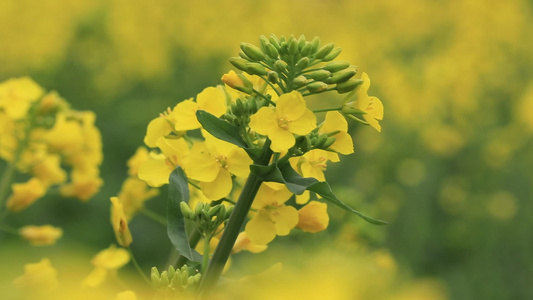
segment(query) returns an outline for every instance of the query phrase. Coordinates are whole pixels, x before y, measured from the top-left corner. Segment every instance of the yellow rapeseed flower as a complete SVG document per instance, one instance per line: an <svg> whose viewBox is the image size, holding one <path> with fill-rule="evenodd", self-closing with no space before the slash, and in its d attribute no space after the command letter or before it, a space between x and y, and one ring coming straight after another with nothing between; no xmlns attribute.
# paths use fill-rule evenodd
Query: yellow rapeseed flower
<svg viewBox="0 0 533 300"><path fill-rule="evenodd" d="M0 83L0 109L3 109L9 118L14 119L20 119L25 116L32 103L38 100L44 93L43 89L31 79L27 77L22 77L20 78L16 78L10 79L4 82Z"/></svg>
<svg viewBox="0 0 533 300"><path fill-rule="evenodd" d="M185 158L189 152L189 147L187 143L183 138L173 139L162 137L160 137L157 141L155 145L159 147L162 152L161 154L150 154L149 159L143 162L140 166L138 172L139 178L145 181L149 185L153 187L159 187L168 183L170 174L178 165L183 166Z"/></svg>
<svg viewBox="0 0 533 300"><path fill-rule="evenodd" d="M324 203L316 201L311 201L303 207L298 211L299 217L298 223L296 227L306 232L314 233L325 230L328 226L329 222L329 217L327 211L327 205Z"/></svg>
<svg viewBox="0 0 533 300"><path fill-rule="evenodd" d="M224 92L221 88L212 87L208 87L198 94L195 102L191 99L186 100L179 103L172 112L173 117L175 120L175 130L180 131L192 130L200 128L201 126L197 119L196 114L197 110L204 110L215 116L219 117L225 113L227 108L226 101L226 96Z"/></svg>
<svg viewBox="0 0 533 300"><path fill-rule="evenodd" d="M123 205L124 213L128 221L131 220L134 215L143 208L145 201L160 194L158 189L149 188L146 182L140 179L132 177L128 177L123 183L120 191L118 197Z"/></svg>
<svg viewBox="0 0 533 300"><path fill-rule="evenodd" d="M62 229L60 228L49 225L37 226L29 225L23 227L19 229L19 233L21 237L29 241L33 245L38 246L51 245L55 243L58 239L62 237L63 233Z"/></svg>
<svg viewBox="0 0 533 300"><path fill-rule="evenodd" d="M128 247L132 242L132 236L128 226L128 222L126 217L124 213L123 205L119 198L115 197L111 197L110 200L112 204L111 209L111 222L115 235L118 244L124 247Z"/></svg>
<svg viewBox="0 0 533 300"><path fill-rule="evenodd" d="M376 97L368 96L368 90L370 86L370 80L367 74L363 73L361 77L363 81L358 87L347 96L344 104L342 109L343 113L351 113L354 109L361 112L364 112L363 117L367 123L381 133L381 127L378 121L383 119L383 115L384 111L382 102Z"/></svg>
<svg viewBox="0 0 533 300"><path fill-rule="evenodd" d="M316 128L316 118L312 111L307 109L305 101L299 92L294 91L290 93L281 95L278 100L275 108L263 107L255 114L251 116L250 128L259 134L266 135L272 141L271 148L274 152L283 152L294 146L295 142L294 134L305 135L309 133Z"/></svg>
<svg viewBox="0 0 533 300"><path fill-rule="evenodd" d="M45 195L46 191L46 186L37 178L31 178L28 182L22 183L16 183L12 185L12 195L8 198L7 203L7 208L13 212L17 212L23 210L34 202L38 199Z"/></svg>
<svg viewBox="0 0 533 300"><path fill-rule="evenodd" d="M319 149L313 149L306 153L302 156L298 157L294 157L289 160L294 169L299 171L300 174L304 177L311 177L315 178L320 181L325 181L324 171L326 170L327 164L328 161L337 162L341 161L336 153L323 150Z"/></svg>
<svg viewBox="0 0 533 300"><path fill-rule="evenodd" d="M91 262L95 268L87 277L83 280L82 285L88 287L97 287L103 283L109 274L114 275L118 269L122 267L127 264L130 260L130 256L128 251L121 248L117 248L115 245L111 245L110 247L101 251L93 258Z"/></svg>
<svg viewBox="0 0 533 300"><path fill-rule="evenodd" d="M24 274L14 280L15 286L23 290L28 290L38 292L48 292L53 290L57 288L59 284L57 277L57 272L51 264L50 260L44 257L40 262L32 264L26 264L24 267Z"/></svg>
<svg viewBox="0 0 533 300"><path fill-rule="evenodd" d="M318 133L321 134L325 134L334 132L338 132L331 136L335 138L334 142L329 148L339 153L346 155L354 153L354 149L353 142L351 136L347 133L348 129L348 124L346 120L342 114L337 111L331 111L327 112L324 123L320 127Z"/></svg>

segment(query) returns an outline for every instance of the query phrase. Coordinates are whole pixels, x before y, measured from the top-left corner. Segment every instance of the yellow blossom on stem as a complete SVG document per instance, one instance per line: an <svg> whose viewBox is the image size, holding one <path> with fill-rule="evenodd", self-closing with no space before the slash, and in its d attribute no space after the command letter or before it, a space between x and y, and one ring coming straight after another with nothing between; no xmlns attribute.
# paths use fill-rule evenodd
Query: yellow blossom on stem
<svg viewBox="0 0 533 300"><path fill-rule="evenodd" d="M357 113L363 113L363 118L367 123L378 131L381 132L381 127L378 120L382 120L384 111L382 102L376 97L368 96L368 90L370 86L370 80L367 74L363 73L361 77L363 83L356 87L356 89L349 94L343 104L342 112L346 114Z"/></svg>
<svg viewBox="0 0 533 300"><path fill-rule="evenodd" d="M175 120L173 116L172 111L169 107L168 109L158 117L152 120L148 125L146 134L144 138L144 143L149 147L156 147L156 141L160 138L168 135L174 130L174 126Z"/></svg>
<svg viewBox="0 0 533 300"><path fill-rule="evenodd" d="M82 285L88 287L97 287L103 283L109 274L115 274L117 270L127 264L130 260L130 255L128 251L113 245L108 248L101 251L93 258L91 262L95 268L87 277L83 280Z"/></svg>
<svg viewBox="0 0 533 300"><path fill-rule="evenodd" d="M187 143L183 138L173 139L161 137L156 142L157 147L161 150L162 154L151 154L148 160L145 161L140 165L138 173L139 178L145 181L149 185L153 187L159 187L168 183L170 174L178 165L183 166L185 158L189 152L189 147Z"/></svg>
<svg viewBox="0 0 533 300"><path fill-rule="evenodd" d="M42 158L35 164L33 166L33 172L34 176L41 180L44 184L48 185L59 184L65 182L67 178L67 175L65 170L60 167L61 159L59 155L55 154L50 154Z"/></svg>
<svg viewBox="0 0 533 300"><path fill-rule="evenodd" d="M133 176L137 176L139 168L142 164L143 163L149 159L149 154L148 150L144 147L139 147L136 151L134 155L127 161L128 171L128 175Z"/></svg>
<svg viewBox="0 0 533 300"><path fill-rule="evenodd" d="M17 183L12 185L12 195L8 198L7 203L7 208L13 212L17 212L23 210L34 202L38 199L45 195L46 191L46 187L39 179L35 178L31 178L28 182L24 183Z"/></svg>
<svg viewBox="0 0 533 300"><path fill-rule="evenodd" d="M283 184L268 182L261 185L254 200L252 206L257 212L247 224L245 230L252 243L259 245L265 245L274 239L276 235L283 236L288 235L291 230L298 224L298 213L295 207L283 205L293 194Z"/></svg>
<svg viewBox="0 0 533 300"><path fill-rule="evenodd" d="M40 262L32 264L26 264L24 267L24 274L14 280L14 285L18 288L24 290L28 290L36 292L48 292L53 290L57 288L59 284L57 277L57 272L51 264L50 260L44 257Z"/></svg>
<svg viewBox="0 0 533 300"><path fill-rule="evenodd" d="M306 232L314 233L325 230L329 223L329 217L327 211L327 205L324 203L316 201L311 201L303 207L298 211L299 219L298 223L296 227Z"/></svg>
<svg viewBox="0 0 533 300"><path fill-rule="evenodd" d="M245 250L249 251L253 253L259 253L267 249L269 247L266 245L262 245L254 244L249 237L245 231L241 232L240 232L232 249L232 253L235 254Z"/></svg>
<svg viewBox="0 0 533 300"><path fill-rule="evenodd" d="M91 174L92 172L87 173L83 172L78 172L75 170L72 174L71 178L73 182L60 186L60 194L64 197L71 197L76 198L82 201L87 201L98 192L103 182L97 175Z"/></svg>
<svg viewBox="0 0 533 300"><path fill-rule="evenodd" d="M185 170L189 178L198 181L204 195L211 200L217 200L226 196L230 193L233 185L231 176L232 174L238 177L247 177L249 173L249 167L253 162L243 149L214 137L206 132L203 132L205 138L205 142L196 142L193 146L185 164Z"/></svg>
<svg viewBox="0 0 533 300"><path fill-rule="evenodd" d="M78 152L84 144L83 132L80 123L76 120L70 119L63 113L58 113L56 116L56 120L53 127L46 133L45 138L49 146L54 150L69 154Z"/></svg>
<svg viewBox="0 0 533 300"><path fill-rule="evenodd" d="M346 155L354 153L354 149L353 142L351 136L347 133L348 129L348 124L346 120L342 114L337 111L331 111L327 112L324 123L320 127L318 133L321 134L326 134L336 132L334 135L330 136L336 139L333 144L328 148L342 154Z"/></svg>
<svg viewBox="0 0 533 300"><path fill-rule="evenodd" d="M307 109L305 101L299 92L294 91L290 93L281 95L278 100L275 108L263 107L255 114L251 116L250 128L259 134L266 135L272 141L271 148L274 152L284 152L295 145L295 140L294 134L301 135L306 135L316 128L316 118L312 111Z"/></svg>
<svg viewBox="0 0 533 300"><path fill-rule="evenodd" d="M196 98L196 102L191 99L180 102L175 108L172 113L174 119L176 120L175 125L175 130L179 131L183 131L197 129L201 127L201 124L197 121L196 112L199 110L204 110L215 116L219 117L225 113L226 113L226 95L222 89L214 87L208 87L198 94Z"/></svg>
<svg viewBox="0 0 533 300"><path fill-rule="evenodd" d="M62 237L63 233L62 229L49 225L37 226L29 225L23 227L19 229L19 233L21 237L29 241L33 245L38 246L53 245L58 239Z"/></svg>
<svg viewBox="0 0 533 300"><path fill-rule="evenodd" d="M27 77L22 77L20 78L16 78L10 79L4 82L0 83L0 109L4 110L8 117L15 120L23 118L26 114L32 103L38 100L44 93L43 89L31 79Z"/></svg>
<svg viewBox="0 0 533 300"><path fill-rule="evenodd" d="M118 244L124 247L128 247L132 242L132 236L128 226L128 222L126 216L125 216L122 202L116 197L111 197L110 200L112 204L111 209L111 222L115 235Z"/></svg>
<svg viewBox="0 0 533 300"><path fill-rule="evenodd" d="M338 155L335 153L319 149L314 149L299 157L294 157L289 160L294 169L299 170L303 177L311 177L315 178L320 181L325 181L324 172L327 166L328 161L336 162L340 161Z"/></svg>

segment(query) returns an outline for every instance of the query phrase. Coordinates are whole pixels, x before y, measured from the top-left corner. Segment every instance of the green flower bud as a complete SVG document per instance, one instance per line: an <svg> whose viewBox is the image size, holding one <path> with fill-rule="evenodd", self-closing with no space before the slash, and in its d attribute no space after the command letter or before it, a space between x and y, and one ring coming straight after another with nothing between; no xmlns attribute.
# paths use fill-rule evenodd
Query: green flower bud
<svg viewBox="0 0 533 300"><path fill-rule="evenodd" d="M266 49L266 47L269 43L270 44L269 40L263 35L261 35L259 39L260 39L261 50L262 49L264 53Z"/></svg>
<svg viewBox="0 0 533 300"><path fill-rule="evenodd" d="M208 213L209 219L210 219L216 215L217 215L219 211L223 205L219 204L219 205L214 206L210 208Z"/></svg>
<svg viewBox="0 0 533 300"><path fill-rule="evenodd" d="M282 73L286 71L288 66L286 62L282 60L277 60L274 64L274 70L279 73Z"/></svg>
<svg viewBox="0 0 533 300"><path fill-rule="evenodd" d="M194 214L186 202L181 201L180 204L180 209L182 213L183 216L188 219L194 219Z"/></svg>
<svg viewBox="0 0 533 300"><path fill-rule="evenodd" d="M305 137L300 145L300 148L304 153L309 151L310 150L312 145L311 146L311 141L309 137L310 136L305 136Z"/></svg>
<svg viewBox="0 0 533 300"><path fill-rule="evenodd" d="M194 282L196 283L200 282L200 280L202 276L202 274L200 273L198 273L193 276L191 277L194 278Z"/></svg>
<svg viewBox="0 0 533 300"><path fill-rule="evenodd" d="M314 147L317 148L322 148L326 141L327 141L328 137L327 135L320 135L314 143Z"/></svg>
<svg viewBox="0 0 533 300"><path fill-rule="evenodd" d="M298 42L297 40L293 38L294 39L290 40L288 47L288 51L289 55L294 56L298 51Z"/></svg>
<svg viewBox="0 0 533 300"><path fill-rule="evenodd" d="M273 59L277 59L279 55L278 51L275 46L274 46L271 44L267 44L266 47L265 52L269 57Z"/></svg>
<svg viewBox="0 0 533 300"><path fill-rule="evenodd" d="M334 143L336 139L333 137L328 137L324 143L323 144L321 148L323 149L327 149L328 148Z"/></svg>
<svg viewBox="0 0 533 300"><path fill-rule="evenodd" d="M270 82L275 84L279 82L279 77L277 73L278 72L273 71L269 71L268 74L268 79Z"/></svg>
<svg viewBox="0 0 533 300"><path fill-rule="evenodd" d="M305 76L301 75L297 77L293 80L293 83L296 87L297 88L304 86L307 82L307 78Z"/></svg>
<svg viewBox="0 0 533 300"><path fill-rule="evenodd" d="M227 209L226 210L226 214L225 219L229 219L234 209L234 206L232 206Z"/></svg>
<svg viewBox="0 0 533 300"><path fill-rule="evenodd" d="M242 43L241 46L242 51L250 58L253 60L258 61L265 59L263 52L256 46L249 43Z"/></svg>
<svg viewBox="0 0 533 300"><path fill-rule="evenodd" d="M349 80L338 84L337 83L336 89L339 94L341 94L353 91L356 87L363 83L363 80L359 79L353 79L353 78Z"/></svg>
<svg viewBox="0 0 533 300"><path fill-rule="evenodd" d="M296 67L297 67L301 70L303 70L309 66L309 58L307 57L303 57L296 63Z"/></svg>
<svg viewBox="0 0 533 300"><path fill-rule="evenodd" d="M195 282L195 281L193 277L189 277L187 281L187 285L185 286L189 287L187 286L192 286Z"/></svg>
<svg viewBox="0 0 533 300"><path fill-rule="evenodd" d="M352 69L348 69L334 73L328 81L328 83L332 84L341 83L346 81L352 77L356 74L356 70Z"/></svg>
<svg viewBox="0 0 533 300"><path fill-rule="evenodd" d="M220 208L217 214L217 220L221 220L219 221L225 220L226 214L226 209L224 205L220 205Z"/></svg>
<svg viewBox="0 0 533 300"><path fill-rule="evenodd" d="M318 49L320 45L320 38L317 36L315 36L311 42L310 44L311 46L310 53L315 53Z"/></svg>
<svg viewBox="0 0 533 300"><path fill-rule="evenodd" d="M306 44L306 40L304 35L303 34L299 37L298 42L298 50L301 51L305 45Z"/></svg>
<svg viewBox="0 0 533 300"><path fill-rule="evenodd" d="M198 216L200 215L203 210L204 206L204 203L203 202L199 202L196 204L195 211L195 215Z"/></svg>
<svg viewBox="0 0 533 300"><path fill-rule="evenodd" d="M305 57L310 55L311 54L313 45L311 43L307 42L306 43L302 49L300 51L301 55Z"/></svg>
<svg viewBox="0 0 533 300"><path fill-rule="evenodd" d="M240 57L233 57L229 59L230 63L238 69L243 71L246 70L246 67L249 62L246 60Z"/></svg>
<svg viewBox="0 0 533 300"><path fill-rule="evenodd" d="M258 63L247 63L245 71L248 73L252 75L257 75L262 76L267 75L267 71L266 70L263 66Z"/></svg>
<svg viewBox="0 0 533 300"><path fill-rule="evenodd" d="M211 217L209 215L207 210L202 210L200 214L202 219L204 222L208 222L208 224L211 220Z"/></svg>
<svg viewBox="0 0 533 300"><path fill-rule="evenodd" d="M161 274L161 282L160 286L167 287L170 283L170 281L168 277L167 271L163 271Z"/></svg>
<svg viewBox="0 0 533 300"><path fill-rule="evenodd" d="M185 286L186 287L188 283L189 276L188 269L186 269L181 275L181 282L182 286ZM203 254L205 255L209 255L208 252L207 254Z"/></svg>
<svg viewBox="0 0 533 300"><path fill-rule="evenodd" d="M250 61L254 61L249 57L241 50L238 54L240 55L238 56L246 60L252 62Z"/></svg>
<svg viewBox="0 0 533 300"><path fill-rule="evenodd" d="M244 104L240 97L235 102L235 103L232 110L233 111L235 115L239 116L243 114L244 112Z"/></svg>
<svg viewBox="0 0 533 300"><path fill-rule="evenodd" d="M258 110L257 102L253 99L247 102L246 103L246 110L249 114L253 114L257 112Z"/></svg>
<svg viewBox="0 0 533 300"><path fill-rule="evenodd" d="M313 79L317 81L321 81L330 77L331 76L331 72L327 70L319 70L314 72L309 75L309 78Z"/></svg>
<svg viewBox="0 0 533 300"><path fill-rule="evenodd" d="M325 45L318 50L315 55L315 58L320 59L322 59L328 55L333 50L334 46L334 44L333 43L329 43Z"/></svg>
<svg viewBox="0 0 533 300"><path fill-rule="evenodd" d="M181 283L182 279L182 277L180 273L178 272L176 272L174 276L172 277L171 284L169 285L175 289L182 289Z"/></svg>
<svg viewBox="0 0 533 300"><path fill-rule="evenodd" d="M155 266L151 268L151 282L154 287L158 288L161 284L161 280L160 275L158 270Z"/></svg>
<svg viewBox="0 0 533 300"><path fill-rule="evenodd" d="M271 34L269 40L272 45L279 51L281 47L280 45L280 41L279 40L275 34Z"/></svg>
<svg viewBox="0 0 533 300"><path fill-rule="evenodd" d="M296 149L295 148L294 153L296 156L300 156L304 154L300 149Z"/></svg>
<svg viewBox="0 0 533 300"><path fill-rule="evenodd" d="M329 54L325 56L322 60L328 62L326 61L331 61L333 60L339 55L342 50L341 48L334 48Z"/></svg>
<svg viewBox="0 0 533 300"><path fill-rule="evenodd" d="M327 89L328 85L326 83L318 81L308 83L306 87L309 92L314 93L318 93L323 91Z"/></svg>
<svg viewBox="0 0 533 300"><path fill-rule="evenodd" d="M346 61L334 61L336 62L331 62L327 64L323 67L323 69L333 73L343 70L349 67L350 65L350 63Z"/></svg>
<svg viewBox="0 0 533 300"><path fill-rule="evenodd" d="M171 265L170 265L167 271L168 276L169 278L173 278L174 274L175 274L175 270L173 266Z"/></svg>

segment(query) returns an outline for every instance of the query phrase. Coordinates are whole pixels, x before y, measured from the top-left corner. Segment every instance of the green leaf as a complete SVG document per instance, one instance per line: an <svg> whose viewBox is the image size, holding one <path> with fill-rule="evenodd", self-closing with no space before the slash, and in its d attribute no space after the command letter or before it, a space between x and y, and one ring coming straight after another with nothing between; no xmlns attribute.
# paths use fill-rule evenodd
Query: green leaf
<svg viewBox="0 0 533 300"><path fill-rule="evenodd" d="M179 253L183 256L192 261L201 261L202 257L199 253L190 247L187 231L185 225L185 221L180 208L180 202L189 202L189 190L187 178L183 170L178 166L171 174L169 180L169 196L167 204L167 220L168 224L167 229L167 233L171 242Z"/></svg>
<svg viewBox="0 0 533 300"><path fill-rule="evenodd" d="M199 122L205 130L215 137L238 146L242 148L248 148L248 146L245 142L240 135L238 127L235 126L207 112L199 109L196 113L197 118Z"/></svg>
<svg viewBox="0 0 533 300"><path fill-rule="evenodd" d="M293 169L290 164L287 163L280 168L276 163L268 166L254 165L250 166L251 172L265 181L271 181L280 183L284 183L291 192L298 195L302 194L306 190L312 191L319 195L325 200L333 204L357 215L366 221L373 224L380 225L388 224L387 222L369 217L345 204L335 196L327 182L320 182L314 178L304 178Z"/></svg>
<svg viewBox="0 0 533 300"><path fill-rule="evenodd" d="M333 193L330 186L327 182L318 182L308 187L308 191L309 190L318 194L324 199L337 206L353 213L357 215L366 221L373 224L378 225L384 225L388 224L386 221L378 220L371 217L367 216L360 212L352 208L338 199Z"/></svg>

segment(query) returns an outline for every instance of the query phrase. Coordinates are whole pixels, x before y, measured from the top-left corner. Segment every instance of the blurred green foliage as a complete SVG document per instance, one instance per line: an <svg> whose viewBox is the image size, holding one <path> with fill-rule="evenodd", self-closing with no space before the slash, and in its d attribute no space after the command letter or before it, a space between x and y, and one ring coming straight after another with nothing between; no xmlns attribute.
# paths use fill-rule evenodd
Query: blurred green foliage
<svg viewBox="0 0 533 300"><path fill-rule="evenodd" d="M356 154L329 168L327 175L340 198L362 211L390 222L388 227L371 226L334 208L330 209L332 219L329 231L295 240L310 246L326 238L339 247L385 247L417 276L434 276L446 281L452 299L533 299L533 288L529 282L533 276L532 198L533 174L533 39L533 4L529 1L366 1L197 1L193 4L185 1L0 1L0 81L27 74L47 89L55 89L77 109L95 110L104 145L104 162L102 170L105 186L96 198L86 204L47 197L20 214L7 219L11 225L52 222L65 229L65 243L81 243L98 250L114 241L109 221L109 197L117 194L126 175L126 161L141 144L147 123L166 108L195 95L205 86L220 84L219 78L230 66L226 58L237 55L240 41L256 42L260 34L321 36L324 42L334 42L343 48L341 58L354 62L372 78L371 94L379 97L385 105L385 118L381 135L368 127L351 124ZM131 225L135 249L144 267L163 263L171 248L163 229L143 216L138 216ZM147 204L152 208L164 213L165 190ZM341 96L331 95L326 104L310 99L315 108L329 107L341 101ZM289 244L291 240L281 238L274 243ZM3 245L11 238L0 236Z"/></svg>

